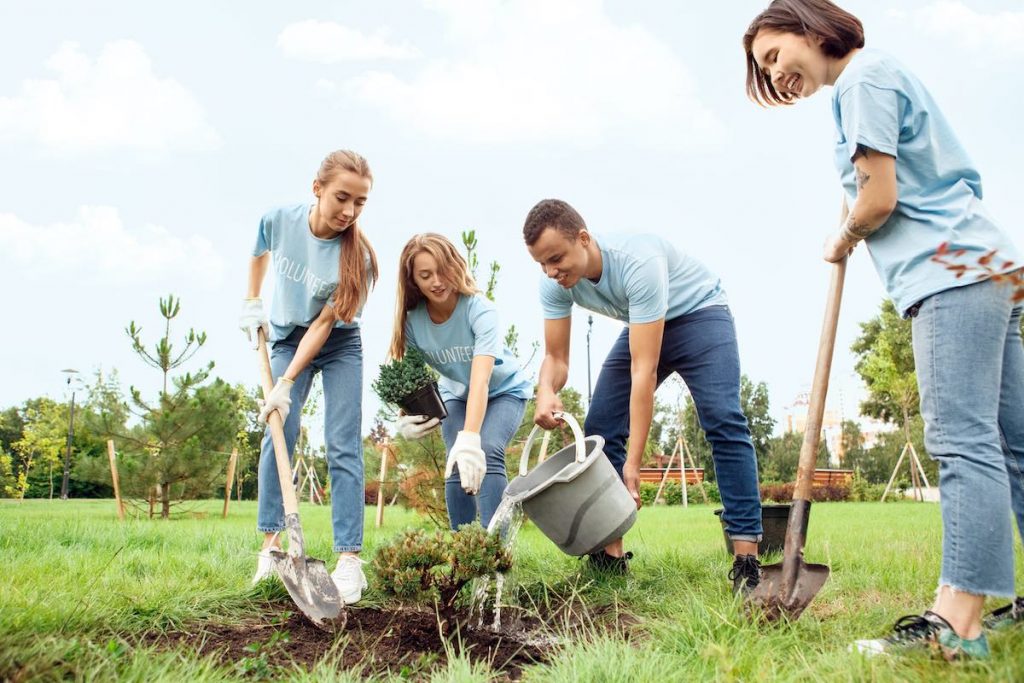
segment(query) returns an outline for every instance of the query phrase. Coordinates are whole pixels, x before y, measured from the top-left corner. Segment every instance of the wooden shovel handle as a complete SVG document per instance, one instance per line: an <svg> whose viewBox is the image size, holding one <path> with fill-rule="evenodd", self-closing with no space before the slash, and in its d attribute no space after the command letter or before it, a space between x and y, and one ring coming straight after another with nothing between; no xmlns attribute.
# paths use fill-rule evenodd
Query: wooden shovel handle
<svg viewBox="0 0 1024 683"><path fill-rule="evenodd" d="M821 333L818 352L798 466L796 483L793 496L794 500L811 500L813 478L819 443L832 361L847 261L846 257L841 261L833 264L824 320Z"/></svg>
<svg viewBox="0 0 1024 683"><path fill-rule="evenodd" d="M280 413L275 410L267 417L273 443L285 514L293 514L298 512L297 502L292 482L292 474L289 455ZM263 395L265 401L273 389L274 384L265 336L261 327L257 330L258 340L258 349Z"/></svg>

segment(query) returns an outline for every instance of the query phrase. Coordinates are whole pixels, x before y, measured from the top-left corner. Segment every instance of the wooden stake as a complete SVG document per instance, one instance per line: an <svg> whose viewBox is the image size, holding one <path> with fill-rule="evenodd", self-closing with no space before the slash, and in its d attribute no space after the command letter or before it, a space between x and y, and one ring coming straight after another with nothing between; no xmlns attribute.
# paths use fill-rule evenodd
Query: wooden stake
<svg viewBox="0 0 1024 683"><path fill-rule="evenodd" d="M688 494L686 472L686 461L683 453L680 453L680 466L681 478L682 500L684 508L688 508Z"/></svg>
<svg viewBox="0 0 1024 683"><path fill-rule="evenodd" d="M660 500L661 495L673 463L678 450L679 442L677 441L676 445L670 455L670 459L666 466L653 503L656 506Z"/></svg>
<svg viewBox="0 0 1024 683"><path fill-rule="evenodd" d="M125 517L124 506L120 495L119 478L116 462L116 455L113 442L112 440L107 440L108 457L110 465L116 505L119 519L123 521Z"/></svg>
<svg viewBox="0 0 1024 683"><path fill-rule="evenodd" d="M684 437L680 434L679 439L683 447L685 453L689 460L690 468L696 472L698 468L696 466L695 461L688 447L688 445ZM708 497L703 485L703 482L699 482L700 486L700 491L705 505L710 503ZM685 479L684 484L685 486Z"/></svg>
<svg viewBox="0 0 1024 683"><path fill-rule="evenodd" d="M225 496L222 517L225 518L227 517L229 505L231 497L231 491L236 469L238 454L237 447L234 447L230 456L227 471L225 490Z"/></svg>
<svg viewBox="0 0 1024 683"><path fill-rule="evenodd" d="M880 502L884 502L892 486L901 465L910 445L909 442L903 448L882 496Z"/></svg>
<svg viewBox="0 0 1024 683"><path fill-rule="evenodd" d="M386 442L381 445L381 462L379 476L377 498L377 507L375 525L376 528L380 528L383 524L384 504L384 481L386 477L387 469L387 465L390 449L390 445Z"/></svg>
<svg viewBox="0 0 1024 683"><path fill-rule="evenodd" d="M543 435L542 441L538 458L538 464L546 460L550 437L552 431L545 431Z"/></svg>

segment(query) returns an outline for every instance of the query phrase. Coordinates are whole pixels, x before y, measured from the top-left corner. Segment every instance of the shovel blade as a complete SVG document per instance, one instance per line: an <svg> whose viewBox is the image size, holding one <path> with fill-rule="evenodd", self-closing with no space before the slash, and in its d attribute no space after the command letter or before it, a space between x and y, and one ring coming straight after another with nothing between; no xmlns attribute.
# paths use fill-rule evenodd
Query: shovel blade
<svg viewBox="0 0 1024 683"><path fill-rule="evenodd" d="M762 575L761 581L748 598L748 602L760 608L764 617L771 621L777 620L784 615L795 621L818 593L828 578L830 570L827 565L805 563L801 557L791 558L796 564L795 571L784 572L785 562L761 567ZM787 574L793 578L787 580Z"/></svg>
<svg viewBox="0 0 1024 683"><path fill-rule="evenodd" d="M316 626L325 630L336 630L344 627L344 604L336 585L327 570L325 563L318 559L294 555L278 551L271 551L274 567L295 604Z"/></svg>

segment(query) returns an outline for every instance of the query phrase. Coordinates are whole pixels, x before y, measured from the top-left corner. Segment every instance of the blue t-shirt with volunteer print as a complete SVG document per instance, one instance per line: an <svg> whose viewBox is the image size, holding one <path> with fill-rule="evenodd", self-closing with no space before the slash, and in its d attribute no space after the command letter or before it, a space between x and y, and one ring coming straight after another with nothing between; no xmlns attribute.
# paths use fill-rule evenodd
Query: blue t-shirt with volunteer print
<svg viewBox="0 0 1024 683"><path fill-rule="evenodd" d="M496 306L482 294L460 295L453 312L447 320L441 323L434 323L430 318L424 301L408 313L405 326L407 345L414 346L425 354L429 364L440 373L439 387L443 400L467 398L473 357L481 355L494 357L495 361L489 384L488 398L505 395L527 399L531 397L533 385L522 369L516 357L504 345Z"/></svg>
<svg viewBox="0 0 1024 683"><path fill-rule="evenodd" d="M275 208L262 216L253 252L254 257L271 251L271 271L275 279L275 288L269 314L272 341L283 339L297 326L308 326L320 313L326 303L331 299L338 284L341 249L341 236L324 240L313 236L309 226L309 215L311 207L308 203ZM351 323L337 322L334 327L358 327L360 311Z"/></svg>
<svg viewBox="0 0 1024 683"><path fill-rule="evenodd" d="M834 159L847 195L855 201L857 193L855 166L852 159L859 145L896 158L898 201L895 211L881 228L867 238L866 243L877 270L898 310L902 312L932 294L977 281L972 277L955 278L957 274L930 260L941 243L948 242L951 250L967 250L957 262L972 266L982 254L994 249L998 250L997 266L1012 260L1020 268L1020 255L1006 234L996 225L982 202L981 178L932 97L918 79L890 55L875 49L864 49L854 55L835 83L832 104L837 133Z"/></svg>
<svg viewBox="0 0 1024 683"><path fill-rule="evenodd" d="M727 304L727 298L718 277L700 262L677 249L672 243L656 235L615 233L593 234L602 257L602 274L597 282L584 278L567 290L548 277L541 279L540 297L546 319L560 319L570 316L573 303L592 311L628 323L648 323L664 318L670 320L709 306Z"/></svg>

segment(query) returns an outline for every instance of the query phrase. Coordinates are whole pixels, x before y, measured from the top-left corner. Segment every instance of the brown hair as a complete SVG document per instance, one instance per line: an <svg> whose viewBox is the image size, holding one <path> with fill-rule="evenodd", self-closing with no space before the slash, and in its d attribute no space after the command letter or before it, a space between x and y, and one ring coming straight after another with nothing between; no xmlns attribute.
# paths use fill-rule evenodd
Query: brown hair
<svg viewBox="0 0 1024 683"><path fill-rule="evenodd" d="M360 229L357 221L341 234L341 253L339 263L339 282L332 303L336 318L347 323L352 321L367 298L369 291L376 282L379 274L376 256L371 244ZM369 180L372 185L373 177L366 159L355 152L348 150L338 150L329 154L323 159L317 174L317 179L321 185L326 185L341 171L351 172Z"/></svg>
<svg viewBox="0 0 1024 683"><path fill-rule="evenodd" d="M828 0L775 0L753 20L743 37L747 65L746 86L748 98L761 105L791 104L795 98L792 94L778 92L774 87L769 76L762 71L753 56L752 47L755 38L761 30L820 38L822 42L821 49L827 57L841 59L854 49L865 47L864 27L859 19Z"/></svg>
<svg viewBox="0 0 1024 683"><path fill-rule="evenodd" d="M545 229L552 228L563 234L569 241L574 241L580 232L586 228L584 220L576 210L566 202L558 199L544 199L536 204L530 211L526 219L523 230L523 235L527 246L532 246L539 238Z"/></svg>
<svg viewBox="0 0 1024 683"><path fill-rule="evenodd" d="M393 334L388 356L395 359L400 359L404 356L406 348L406 339L405 326L408 312L416 308L424 298L414 279L414 259L421 253L426 253L434 258L443 279L461 295L473 295L479 292L465 260L450 240L438 233L423 233L415 235L407 242L400 255L396 304Z"/></svg>

